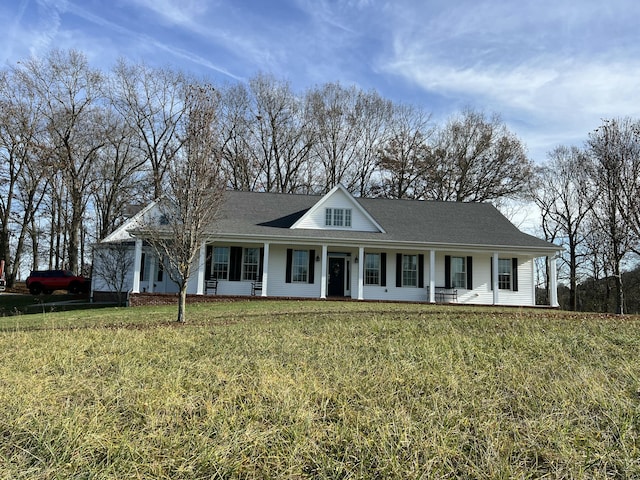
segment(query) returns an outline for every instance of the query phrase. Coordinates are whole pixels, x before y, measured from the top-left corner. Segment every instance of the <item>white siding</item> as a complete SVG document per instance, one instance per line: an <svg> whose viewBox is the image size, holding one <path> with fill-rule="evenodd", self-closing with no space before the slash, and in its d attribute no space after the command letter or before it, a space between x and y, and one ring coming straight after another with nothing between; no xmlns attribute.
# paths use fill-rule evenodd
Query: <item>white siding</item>
<svg viewBox="0 0 640 480"><path fill-rule="evenodd" d="M287 246L281 245L270 245L270 249L269 269L268 296L294 297L309 298L320 298L320 292L321 266L320 262L315 262L314 273L314 283L286 283L286 254ZM304 247L298 247L301 249L315 249L315 255L321 255L321 246L309 247Z"/></svg>
<svg viewBox="0 0 640 480"><path fill-rule="evenodd" d="M473 255L473 290L468 290L458 289L458 303L483 304L489 305L493 304L493 291L491 288L491 255ZM534 282L532 265L533 259L529 257L518 257L518 291L503 290L499 290L498 295L498 305L515 305L528 306L533 305L532 291ZM511 255L500 255L500 258L512 258ZM444 258L442 258L442 270L444 273Z"/></svg>
<svg viewBox="0 0 640 480"><path fill-rule="evenodd" d="M217 291L217 295L227 295L234 296L251 295L251 281L237 281L219 280L218 285Z"/></svg>
<svg viewBox="0 0 640 480"><path fill-rule="evenodd" d="M429 270L428 266L429 256L428 252L406 251L386 251L386 286L380 286L364 285L364 298L372 300L403 301L418 301L423 302L428 301L428 297L426 288L413 287L396 287L396 257L397 253L412 254L424 254L424 283L425 287L428 285L428 278ZM369 252L376 253L380 250L365 250L365 254Z"/></svg>
<svg viewBox="0 0 640 480"><path fill-rule="evenodd" d="M331 196L326 198L317 209L310 211L308 215L302 218L296 228L313 229L341 229L358 231L376 232L380 230L361 212L358 205L354 203L353 199L340 190L336 190ZM338 208L351 209L352 215L352 227L343 227L325 226L325 208Z"/></svg>

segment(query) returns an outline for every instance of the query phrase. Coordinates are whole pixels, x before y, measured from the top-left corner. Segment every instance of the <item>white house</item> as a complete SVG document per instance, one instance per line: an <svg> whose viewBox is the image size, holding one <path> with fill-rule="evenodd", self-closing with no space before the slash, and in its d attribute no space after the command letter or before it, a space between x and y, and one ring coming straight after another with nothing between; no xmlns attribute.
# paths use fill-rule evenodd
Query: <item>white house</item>
<svg viewBox="0 0 640 480"><path fill-rule="evenodd" d="M201 248L187 292L202 295L261 295L265 297L300 297L315 298L346 297L363 300L388 300L531 306L535 304L535 257L547 257L551 260L550 306L557 306L555 260L560 247L519 231L491 204L356 198L339 184L324 196L226 191L224 203ZM151 204L103 240L96 248L104 248L114 243L129 243L134 261L127 274L126 286L130 292L177 293L177 287L166 275L166 267L145 243L145 239L135 236L147 215L153 214L155 204ZM97 293L108 290L104 282L94 278L93 290ZM215 292L205 287L215 283ZM252 289L257 281L261 290Z"/></svg>

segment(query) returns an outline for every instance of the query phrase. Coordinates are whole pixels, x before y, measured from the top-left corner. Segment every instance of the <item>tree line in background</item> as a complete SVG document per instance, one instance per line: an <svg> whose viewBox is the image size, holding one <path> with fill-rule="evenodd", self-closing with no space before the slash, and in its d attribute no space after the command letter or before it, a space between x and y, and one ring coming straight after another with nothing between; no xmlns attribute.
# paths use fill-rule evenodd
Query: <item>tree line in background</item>
<svg viewBox="0 0 640 480"><path fill-rule="evenodd" d="M532 188L532 197L542 212L541 225L546 238L564 247L562 272L567 282L563 307L573 310L613 311L623 313L630 308L638 313L640 293L637 280L628 284L634 287L625 289L623 272L636 264L640 248L640 121L628 118L604 120L601 125L589 134L583 148L559 146L549 153L547 161L539 167ZM626 275L630 280L637 275Z"/></svg>
<svg viewBox="0 0 640 480"><path fill-rule="evenodd" d="M6 261L8 285L13 283L21 270L36 268L67 268L86 272L91 245L125 222L134 206L141 206L169 191L186 158L206 154L216 166L216 175L229 189L321 195L340 182L356 196L502 203L509 199L533 199L541 209L544 237L566 247L566 275L571 295L567 308L586 308L577 292L586 279L617 279L612 291L623 309L622 267L636 250L640 221L636 200L638 196L638 123L628 119L609 120L591 134L584 149L558 147L543 166L537 166L527 157L525 145L496 116L468 109L437 125L427 111L414 105L397 104L373 92L329 82L298 93L285 80L261 73L243 83L213 85L179 70L120 61L108 72L92 69L82 52L53 50L43 58L32 58L0 71L0 257ZM193 120L206 118L206 141L194 141Z"/></svg>

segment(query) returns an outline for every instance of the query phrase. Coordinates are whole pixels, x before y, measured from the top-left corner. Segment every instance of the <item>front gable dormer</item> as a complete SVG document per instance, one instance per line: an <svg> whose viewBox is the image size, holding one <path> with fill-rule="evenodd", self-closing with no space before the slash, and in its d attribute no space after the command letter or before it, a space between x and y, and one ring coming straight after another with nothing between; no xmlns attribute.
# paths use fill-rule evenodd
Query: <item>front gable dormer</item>
<svg viewBox="0 0 640 480"><path fill-rule="evenodd" d="M343 186L337 185L325 195L299 219L289 228L294 229L339 230L374 232L385 233L384 229L377 222Z"/></svg>

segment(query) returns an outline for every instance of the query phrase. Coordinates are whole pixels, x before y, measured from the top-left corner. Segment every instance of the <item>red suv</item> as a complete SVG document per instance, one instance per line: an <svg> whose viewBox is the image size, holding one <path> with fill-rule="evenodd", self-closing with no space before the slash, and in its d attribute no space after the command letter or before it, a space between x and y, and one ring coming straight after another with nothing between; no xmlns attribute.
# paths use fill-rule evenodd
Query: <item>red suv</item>
<svg viewBox="0 0 640 480"><path fill-rule="evenodd" d="M74 275L74 273L68 270L45 270L41 271L31 271L30 275L26 280L26 286L33 295L37 295L41 293L49 294L56 290L66 290L70 293L75 294L84 292L89 290L90 281L84 277Z"/></svg>

